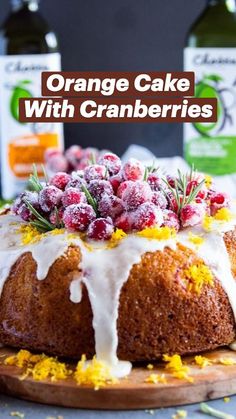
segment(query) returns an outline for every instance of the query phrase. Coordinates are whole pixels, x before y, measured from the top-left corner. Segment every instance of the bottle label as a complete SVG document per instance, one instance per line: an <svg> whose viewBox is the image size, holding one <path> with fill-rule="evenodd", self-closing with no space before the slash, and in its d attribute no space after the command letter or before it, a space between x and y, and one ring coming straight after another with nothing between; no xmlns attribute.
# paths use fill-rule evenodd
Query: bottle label
<svg viewBox="0 0 236 419"><path fill-rule="evenodd" d="M218 99L218 121L215 123L188 123L184 124L184 151L186 160L191 164L195 164L196 169L217 175L232 173L236 172L236 48L191 48L187 47L184 53L184 70L195 72L195 96L198 98L207 98L212 97Z"/></svg>
<svg viewBox="0 0 236 419"><path fill-rule="evenodd" d="M39 175L42 175L42 166L46 149L51 147L61 149L63 146L63 128L61 123L20 123L18 119L18 106L19 98L41 97L41 71L60 71L61 67L61 59L59 53L49 53L51 54L19 55L0 56L0 116L1 156L1 176L2 196L6 199L11 199L24 189L29 175L32 171L32 164L35 163L38 169Z"/></svg>

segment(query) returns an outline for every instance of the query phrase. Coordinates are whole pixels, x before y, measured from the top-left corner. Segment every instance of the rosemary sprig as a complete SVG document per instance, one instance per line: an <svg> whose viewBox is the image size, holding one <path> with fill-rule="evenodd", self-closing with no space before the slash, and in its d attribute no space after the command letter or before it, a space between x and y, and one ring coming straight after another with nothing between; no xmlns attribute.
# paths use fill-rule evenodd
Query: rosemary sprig
<svg viewBox="0 0 236 419"><path fill-rule="evenodd" d="M33 164L33 174L30 175L28 183L29 183L30 190L37 192L40 192L43 188L43 187L39 179L36 166L37 165ZM45 172L45 169L44 170Z"/></svg>
<svg viewBox="0 0 236 419"><path fill-rule="evenodd" d="M144 177L143 180L146 181L147 181L149 173L148 167L145 167Z"/></svg>
<svg viewBox="0 0 236 419"><path fill-rule="evenodd" d="M46 219L33 207L29 201L25 198L24 201L26 205L32 214L35 216L36 220L33 220L29 223L38 229L41 232L51 231L55 229L57 227L52 224Z"/></svg>
<svg viewBox="0 0 236 419"><path fill-rule="evenodd" d="M85 194L88 202L93 208L96 214L98 213L98 207L97 202L93 196L91 194L85 185L81 185L81 188L82 190Z"/></svg>
<svg viewBox="0 0 236 419"><path fill-rule="evenodd" d="M200 406L200 411L215 418L226 419L233 419L235 418L233 415L217 410L210 406L205 403L201 403Z"/></svg>
<svg viewBox="0 0 236 419"><path fill-rule="evenodd" d="M148 177L148 175L153 173L157 171L158 171L159 167L155 166L155 160L153 160L152 166L145 166L144 178L142 179L145 181L147 181Z"/></svg>
<svg viewBox="0 0 236 419"><path fill-rule="evenodd" d="M194 172L192 167L190 174L182 174L180 170L178 170L178 175L175 181L175 188L171 187L167 180L163 178L163 181L167 186L172 195L176 202L177 206L177 209L178 215L184 206L189 204L194 201L205 182L205 180L203 180L197 185L195 187L193 183L191 189L188 194L187 192L187 188L190 181L191 182L194 178L194 174L197 172ZM165 196L169 201L171 205L172 203L169 196L165 191Z"/></svg>
<svg viewBox="0 0 236 419"><path fill-rule="evenodd" d="M41 166L44 176L45 182L48 183L49 182L49 178L44 165L42 163Z"/></svg>
<svg viewBox="0 0 236 419"><path fill-rule="evenodd" d="M92 165L96 164L96 157L94 152L92 152L90 158L88 159L88 163Z"/></svg>

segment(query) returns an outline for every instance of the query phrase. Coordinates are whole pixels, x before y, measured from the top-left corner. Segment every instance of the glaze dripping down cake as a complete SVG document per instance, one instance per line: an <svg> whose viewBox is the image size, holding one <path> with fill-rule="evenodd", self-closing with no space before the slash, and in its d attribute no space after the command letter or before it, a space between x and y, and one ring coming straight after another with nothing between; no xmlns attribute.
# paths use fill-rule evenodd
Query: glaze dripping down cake
<svg viewBox="0 0 236 419"><path fill-rule="evenodd" d="M194 171L186 175L179 172L176 177L163 175L157 167L146 167L134 158L123 165L117 156L107 152L83 168L71 173L60 172L40 183L35 171L29 181L30 188L18 197L9 211L5 211L0 217L0 340L2 344L49 354L79 359L84 353L90 359L95 353L98 359L106 362L118 371L117 376L127 375L131 367L130 362L156 360L164 354L192 354L226 345L231 345L235 338L236 294L235 219L232 203L226 193L215 192L210 178Z"/></svg>

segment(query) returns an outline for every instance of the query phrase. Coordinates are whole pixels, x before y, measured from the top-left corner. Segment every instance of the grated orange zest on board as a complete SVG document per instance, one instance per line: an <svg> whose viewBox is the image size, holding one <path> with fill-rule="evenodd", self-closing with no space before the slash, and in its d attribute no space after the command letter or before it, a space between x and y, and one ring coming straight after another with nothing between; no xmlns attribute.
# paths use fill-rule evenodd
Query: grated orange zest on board
<svg viewBox="0 0 236 419"><path fill-rule="evenodd" d="M183 365L180 355L176 354L172 356L167 355L163 355L163 358L164 362L168 362L167 363L165 367L168 371L169 370L173 377L180 379L185 379L191 383L194 381L193 378L189 376L190 368L188 367Z"/></svg>

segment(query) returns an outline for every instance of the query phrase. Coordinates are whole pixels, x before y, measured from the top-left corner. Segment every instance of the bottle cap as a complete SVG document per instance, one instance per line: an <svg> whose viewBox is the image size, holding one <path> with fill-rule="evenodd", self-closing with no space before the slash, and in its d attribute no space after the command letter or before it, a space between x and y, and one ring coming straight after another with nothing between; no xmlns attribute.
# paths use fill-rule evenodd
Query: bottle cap
<svg viewBox="0 0 236 419"><path fill-rule="evenodd" d="M19 8L25 4L33 5L37 5L38 4L40 0L10 0L11 4L14 9L18 9Z"/></svg>

